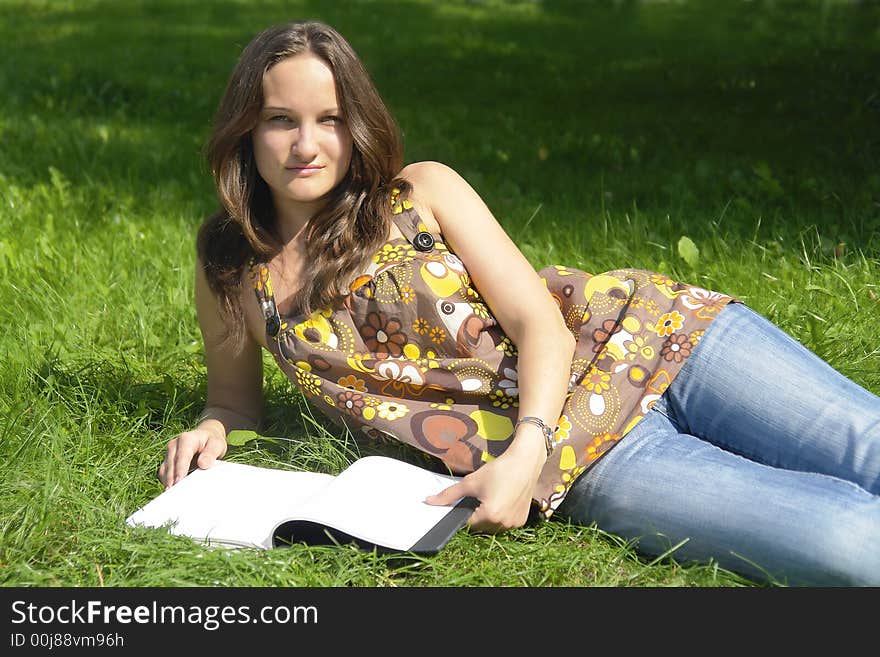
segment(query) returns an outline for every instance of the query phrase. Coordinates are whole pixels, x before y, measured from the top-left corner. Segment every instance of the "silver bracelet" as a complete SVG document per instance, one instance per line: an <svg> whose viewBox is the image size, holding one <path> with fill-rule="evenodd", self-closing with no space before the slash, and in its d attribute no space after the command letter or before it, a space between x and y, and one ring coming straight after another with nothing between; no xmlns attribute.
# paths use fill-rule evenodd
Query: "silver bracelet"
<svg viewBox="0 0 880 657"><path fill-rule="evenodd" d="M537 417L533 416L525 416L516 421L515 430L521 423L531 423L537 425L541 430L544 437L547 457L549 457L553 451L555 445L554 432L544 421Z"/></svg>

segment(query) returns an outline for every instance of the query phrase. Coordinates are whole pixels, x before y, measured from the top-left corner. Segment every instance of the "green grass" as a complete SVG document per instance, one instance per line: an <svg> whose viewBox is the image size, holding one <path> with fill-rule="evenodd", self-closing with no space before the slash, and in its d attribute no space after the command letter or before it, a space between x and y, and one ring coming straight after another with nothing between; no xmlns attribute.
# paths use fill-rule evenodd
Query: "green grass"
<svg viewBox="0 0 880 657"><path fill-rule="evenodd" d="M296 547L264 553L212 551L158 531L129 530L122 519L161 491L154 475L167 441L193 424L204 398L204 367L191 298L194 231L215 200L200 152L217 101L240 48L258 31L273 22L314 17L338 26L362 56L405 132L408 161L434 158L454 166L476 187L536 268L556 262L597 272L625 266L645 268L740 297L860 384L880 394L880 94L878 5L842 2L428 2L380 0L349 3L144 0L131 2L7 0L0 5L0 291L0 416L0 584L8 586L747 586L751 584L721 569L643 558L628 545L595 529L550 522L498 536L460 534L435 558L387 557L341 549ZM276 371L267 366L267 435L294 438L288 443L256 442L232 450L228 458L249 463L337 472L357 455L381 449L331 430ZM700 255L688 263L676 247L682 235L694 240Z"/></svg>

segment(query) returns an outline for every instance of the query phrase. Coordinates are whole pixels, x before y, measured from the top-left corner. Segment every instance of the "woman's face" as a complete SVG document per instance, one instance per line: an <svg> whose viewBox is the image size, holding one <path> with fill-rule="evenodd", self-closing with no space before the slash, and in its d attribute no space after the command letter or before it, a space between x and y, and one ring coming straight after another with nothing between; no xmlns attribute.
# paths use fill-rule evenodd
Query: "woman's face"
<svg viewBox="0 0 880 657"><path fill-rule="evenodd" d="M263 104L258 123L252 133L254 155L258 172L270 188L279 217L301 216L303 210L312 213L322 205L324 196L342 180L349 168L352 151L352 135L342 119L331 68L320 58L311 53L303 53L280 61L265 73L263 80Z"/></svg>

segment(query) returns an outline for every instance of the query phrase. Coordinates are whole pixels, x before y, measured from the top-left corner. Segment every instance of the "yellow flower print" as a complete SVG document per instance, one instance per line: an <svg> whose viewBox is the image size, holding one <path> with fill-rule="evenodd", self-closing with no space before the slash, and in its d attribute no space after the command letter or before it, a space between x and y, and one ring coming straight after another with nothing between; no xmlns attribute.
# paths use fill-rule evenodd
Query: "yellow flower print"
<svg viewBox="0 0 880 657"><path fill-rule="evenodd" d="M660 311L658 304L653 300L648 300L645 307L648 312L653 315L658 315Z"/></svg>
<svg viewBox="0 0 880 657"><path fill-rule="evenodd" d="M654 328L656 334L660 337L668 336L682 328L684 319L682 315L676 311L673 311L668 313L664 313L660 318Z"/></svg>
<svg viewBox="0 0 880 657"><path fill-rule="evenodd" d="M386 244L371 258L377 265L382 265L393 262L401 262L406 261L408 256L412 256L416 253L407 245L398 245Z"/></svg>
<svg viewBox="0 0 880 657"><path fill-rule="evenodd" d="M596 394L600 394L610 389L610 383L611 375L598 369L593 365L580 384L584 386L591 392Z"/></svg>
<svg viewBox="0 0 880 657"><path fill-rule="evenodd" d="M425 319L421 318L417 318L413 323L412 327L415 332L422 335L427 334L430 329L430 325Z"/></svg>
<svg viewBox="0 0 880 657"><path fill-rule="evenodd" d="M605 433L595 437L585 449L585 454L588 461L593 461L597 459L619 440L620 436L617 434Z"/></svg>
<svg viewBox="0 0 880 657"><path fill-rule="evenodd" d="M409 285L405 285L400 288L399 292L400 298L404 303L408 304L416 299L415 290Z"/></svg>
<svg viewBox="0 0 880 657"><path fill-rule="evenodd" d="M422 358L416 358L416 362L424 373L429 369L435 369L441 367L437 359L437 354L431 350L427 350Z"/></svg>
<svg viewBox="0 0 880 657"><path fill-rule="evenodd" d="M254 288L259 291L263 291L265 288L267 296L272 296L271 282L269 279L269 272L268 267L264 264L260 264L256 272L253 268L251 271L251 278L254 282ZM255 267L253 257L250 262L252 268Z"/></svg>
<svg viewBox="0 0 880 657"><path fill-rule="evenodd" d="M434 327L430 332L429 336L432 341L438 344L440 344L445 340L446 336L445 330L439 327Z"/></svg>
<svg viewBox="0 0 880 657"><path fill-rule="evenodd" d="M673 284L673 281L666 276L666 275L655 273L650 276L650 281L656 285L661 286L668 286Z"/></svg>
<svg viewBox="0 0 880 657"><path fill-rule="evenodd" d="M563 442L569 438L572 424L566 415L564 414L560 416L560 417L554 433L554 439L555 443Z"/></svg>
<svg viewBox="0 0 880 657"><path fill-rule="evenodd" d="M377 412L380 418L387 420L395 420L404 417L409 412L409 408L404 404L397 402L383 402L377 406Z"/></svg>
<svg viewBox="0 0 880 657"><path fill-rule="evenodd" d="M509 396L501 390L494 390L489 396L490 401L491 399L493 407L499 407L503 409L507 409L511 407L518 407L518 402L516 398L512 396Z"/></svg>
<svg viewBox="0 0 880 657"><path fill-rule="evenodd" d="M689 336L689 341L694 347L698 344L702 338L705 331L703 330L697 330L692 332Z"/></svg>
<svg viewBox="0 0 880 657"><path fill-rule="evenodd" d="M649 360L653 358L655 353L654 348L647 343L647 338L637 334L632 341L627 343L626 347L628 351L627 358L629 360L635 359L637 355L641 355L645 359Z"/></svg>
<svg viewBox="0 0 880 657"><path fill-rule="evenodd" d="M405 209L411 209L413 206L410 200L404 199L402 203L398 202L400 191L398 188L394 188L391 193L390 202L393 214L400 214Z"/></svg>
<svg viewBox="0 0 880 657"><path fill-rule="evenodd" d="M504 352L506 356L512 357L516 356L518 352L516 347L506 335L496 347L496 350Z"/></svg>
<svg viewBox="0 0 880 657"><path fill-rule="evenodd" d="M303 369L299 368L295 370L297 382L300 388L306 393L315 396L320 395L321 382L320 378Z"/></svg>
<svg viewBox="0 0 880 657"><path fill-rule="evenodd" d="M396 205L392 210L393 214L399 214L405 209L412 209L413 207L412 203L408 200L404 200L401 204Z"/></svg>
<svg viewBox="0 0 880 657"><path fill-rule="evenodd" d="M484 303L480 302L471 302L470 305L473 310L474 314L483 319L489 319L490 315L488 310Z"/></svg>
<svg viewBox="0 0 880 657"><path fill-rule="evenodd" d="M354 375L348 375L338 379L338 386L360 392L366 392L367 390L364 380L358 378Z"/></svg>

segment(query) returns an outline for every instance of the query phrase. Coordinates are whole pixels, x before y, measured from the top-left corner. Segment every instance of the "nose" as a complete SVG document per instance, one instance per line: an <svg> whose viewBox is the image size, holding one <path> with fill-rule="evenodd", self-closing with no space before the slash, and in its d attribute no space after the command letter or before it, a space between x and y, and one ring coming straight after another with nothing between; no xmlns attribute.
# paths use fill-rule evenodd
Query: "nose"
<svg viewBox="0 0 880 657"><path fill-rule="evenodd" d="M299 161L304 162L309 162L315 159L318 154L318 144L314 128L315 127L304 124L299 127L297 136L292 145L292 151Z"/></svg>

